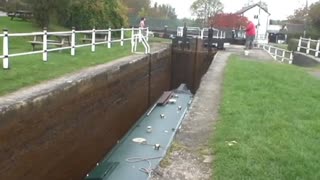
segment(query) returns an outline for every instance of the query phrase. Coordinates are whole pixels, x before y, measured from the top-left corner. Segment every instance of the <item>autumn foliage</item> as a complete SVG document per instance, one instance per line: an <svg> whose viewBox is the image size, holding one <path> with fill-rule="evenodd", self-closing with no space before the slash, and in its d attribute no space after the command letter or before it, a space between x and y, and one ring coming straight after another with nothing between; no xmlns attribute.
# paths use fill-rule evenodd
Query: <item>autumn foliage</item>
<svg viewBox="0 0 320 180"><path fill-rule="evenodd" d="M214 17L210 18L209 25L211 25L216 28L220 28L237 29L246 27L248 20L247 18L238 14L226 13L222 13L220 14L216 14Z"/></svg>

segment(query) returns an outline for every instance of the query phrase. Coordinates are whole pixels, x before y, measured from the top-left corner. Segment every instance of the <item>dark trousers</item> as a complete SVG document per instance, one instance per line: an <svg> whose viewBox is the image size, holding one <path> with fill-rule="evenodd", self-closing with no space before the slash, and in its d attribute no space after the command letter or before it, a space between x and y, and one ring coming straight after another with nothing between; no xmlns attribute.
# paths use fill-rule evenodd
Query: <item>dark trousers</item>
<svg viewBox="0 0 320 180"><path fill-rule="evenodd" d="M247 34L246 38L245 49L252 49L253 45L253 42L255 38L255 35L249 36Z"/></svg>

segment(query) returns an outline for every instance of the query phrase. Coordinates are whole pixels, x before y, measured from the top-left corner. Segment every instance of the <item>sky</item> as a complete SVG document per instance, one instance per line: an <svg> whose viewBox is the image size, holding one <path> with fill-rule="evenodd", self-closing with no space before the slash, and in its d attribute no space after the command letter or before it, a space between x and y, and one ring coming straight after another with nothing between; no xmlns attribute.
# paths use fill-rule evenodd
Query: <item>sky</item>
<svg viewBox="0 0 320 180"><path fill-rule="evenodd" d="M295 9L306 5L306 0L262 0L268 4L269 11L271 14L271 19L280 20L286 19L288 16L293 14ZM176 9L176 12L179 18L188 17L192 17L190 9L191 4L196 0L151 0L153 5L154 2L158 2L160 4L169 4ZM248 0L221 0L221 1L224 5L224 12L228 13L235 12L243 7L244 4L248 2ZM309 5L312 3L319 1L320 0L307 0L309 1ZM259 0L254 0L254 2L259 2Z"/></svg>

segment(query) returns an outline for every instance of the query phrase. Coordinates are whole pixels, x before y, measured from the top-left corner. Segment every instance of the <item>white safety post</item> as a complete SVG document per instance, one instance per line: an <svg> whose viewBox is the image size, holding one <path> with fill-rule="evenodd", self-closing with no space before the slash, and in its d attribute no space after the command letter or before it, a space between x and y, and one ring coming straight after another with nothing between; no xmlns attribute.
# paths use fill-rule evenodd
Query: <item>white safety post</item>
<svg viewBox="0 0 320 180"><path fill-rule="evenodd" d="M10 68L9 59L9 38L8 31L7 29L3 29L3 36L4 34L3 41L3 57L4 55L3 60L3 69L8 69Z"/></svg>
<svg viewBox="0 0 320 180"><path fill-rule="evenodd" d="M94 52L95 52L95 35L96 33L95 34L95 30L96 32L95 27L93 27L92 32L92 38L91 51Z"/></svg>
<svg viewBox="0 0 320 180"><path fill-rule="evenodd" d="M112 32L111 34L111 28L109 28L108 31L108 48L111 48L111 36Z"/></svg>
<svg viewBox="0 0 320 180"><path fill-rule="evenodd" d="M308 41L306 53L309 54L310 50L311 40L311 38L309 38Z"/></svg>
<svg viewBox="0 0 320 180"><path fill-rule="evenodd" d="M75 40L76 42L75 37L75 27L72 27L71 43L71 56L75 56Z"/></svg>
<svg viewBox="0 0 320 180"><path fill-rule="evenodd" d="M302 41L302 37L300 37L297 49L298 52L300 52L301 42Z"/></svg>
<svg viewBox="0 0 320 180"><path fill-rule="evenodd" d="M121 31L121 38L120 45L123 46L124 44L124 28L122 26Z"/></svg>
<svg viewBox="0 0 320 180"><path fill-rule="evenodd" d="M277 61L278 52L278 49L276 47L275 49L275 56L274 56Z"/></svg>
<svg viewBox="0 0 320 180"><path fill-rule="evenodd" d="M320 40L317 40L317 43L315 56L318 57L319 53L320 44Z"/></svg>
<svg viewBox="0 0 320 180"><path fill-rule="evenodd" d="M48 58L47 43L47 29L48 28L44 27L43 32L43 61L46 62L47 62Z"/></svg>
<svg viewBox="0 0 320 180"><path fill-rule="evenodd" d="M283 49L282 58L282 62L284 62L285 56L285 51Z"/></svg>
<svg viewBox="0 0 320 180"><path fill-rule="evenodd" d="M132 27L131 34L131 45L132 47L131 46L132 50L132 54L134 51L134 27Z"/></svg>

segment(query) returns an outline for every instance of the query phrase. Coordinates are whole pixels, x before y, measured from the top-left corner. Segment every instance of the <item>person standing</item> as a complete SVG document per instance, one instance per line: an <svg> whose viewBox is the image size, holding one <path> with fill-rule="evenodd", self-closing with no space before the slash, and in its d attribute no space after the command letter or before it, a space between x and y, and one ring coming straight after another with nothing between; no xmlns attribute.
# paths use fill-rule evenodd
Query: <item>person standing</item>
<svg viewBox="0 0 320 180"><path fill-rule="evenodd" d="M245 49L252 49L253 45L253 42L255 38L256 34L256 28L253 22L251 21L250 20L246 28L246 38Z"/></svg>
<svg viewBox="0 0 320 180"><path fill-rule="evenodd" d="M139 27L141 28L145 28L145 24L146 18L144 17L142 17L140 21Z"/></svg>

